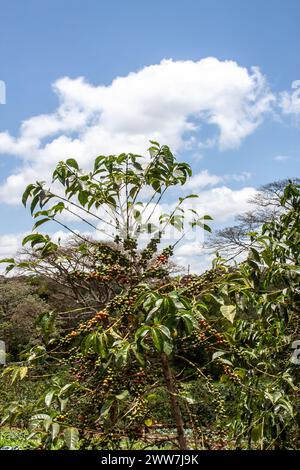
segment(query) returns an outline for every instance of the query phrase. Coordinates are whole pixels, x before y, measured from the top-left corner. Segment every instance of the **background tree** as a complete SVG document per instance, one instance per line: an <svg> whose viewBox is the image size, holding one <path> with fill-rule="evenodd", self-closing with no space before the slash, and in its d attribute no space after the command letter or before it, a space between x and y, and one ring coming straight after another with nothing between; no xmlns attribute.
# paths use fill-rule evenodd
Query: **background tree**
<svg viewBox="0 0 300 470"><path fill-rule="evenodd" d="M283 207L280 202L283 195L284 189L291 180L294 184L299 184L299 178L294 178L290 180L287 179L276 181L262 186L258 191L254 197L248 201L254 208L236 217L237 225L226 227L216 231L210 238L208 244L208 248L220 252L221 255L233 259L240 255L245 254L254 241L250 234L259 231L263 224L269 222L273 219L278 217L282 211L290 209L287 201Z"/></svg>
<svg viewBox="0 0 300 470"><path fill-rule="evenodd" d="M0 283L0 338L5 341L10 360L17 358L19 353L27 346L33 346L38 340L39 336L35 326L35 322L41 314L49 310L49 305L38 296L36 288L30 284L26 278L20 279L16 278L12 279L1 278Z"/></svg>

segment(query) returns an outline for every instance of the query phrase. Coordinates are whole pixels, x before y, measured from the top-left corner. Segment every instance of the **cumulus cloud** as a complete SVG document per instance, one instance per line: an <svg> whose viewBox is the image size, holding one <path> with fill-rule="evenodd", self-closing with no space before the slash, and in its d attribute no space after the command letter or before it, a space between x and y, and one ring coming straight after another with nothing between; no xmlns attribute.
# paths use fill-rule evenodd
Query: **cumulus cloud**
<svg viewBox="0 0 300 470"><path fill-rule="evenodd" d="M192 243L188 243L184 244L178 248L175 252L174 261L180 266L181 266L191 273L199 273L204 271L210 269L212 265L212 261L215 257L214 254L208 252L203 246L203 245L197 242Z"/></svg>
<svg viewBox="0 0 300 470"><path fill-rule="evenodd" d="M292 82L291 89L290 91L286 91L282 93L281 94L280 100L280 104L283 114L299 115L300 113L300 80L296 80Z"/></svg>
<svg viewBox="0 0 300 470"><path fill-rule="evenodd" d="M82 77L75 79L64 77L53 83L53 90L58 99L58 107L51 113L30 117L21 124L17 137L6 131L0 133L0 154L17 158L15 168L0 187L0 200L10 204L19 204L21 195L26 185L37 180L50 181L52 169L59 160L75 157L83 168L88 168L97 155L130 151L140 153L144 152L150 138L169 145L175 152L187 150L196 155L199 150L216 146L222 149L237 147L246 137L255 131L269 111L275 98L269 90L265 78L257 68L247 69L232 61L221 61L211 57L197 61L180 61L164 60L160 64L149 66L123 77L118 77L108 86L90 84ZM199 193L201 198L189 201L199 213L208 214L221 223L236 215L249 209L248 199L255 194L255 188L247 187L234 191L227 186L230 181L245 182L251 177L250 173L219 175L212 174L206 169L192 176L185 187L186 191ZM177 246L176 259L180 264L189 263L197 271L209 266L211 258L203 249L203 233L197 241L192 234L185 244ZM24 234L0 236L0 258L14 255ZM202 124L212 125L215 132L212 138L202 134ZM171 202L164 207L158 207L154 216L173 207ZM66 239L65 232L60 231L53 234L54 239ZM103 238L103 233L90 231L90 236Z"/></svg>
<svg viewBox="0 0 300 470"><path fill-rule="evenodd" d="M192 176L189 180L185 185L185 189L190 190L201 189L207 186L213 186L217 184L222 181L222 177L212 174L209 173L208 170L204 170Z"/></svg>
<svg viewBox="0 0 300 470"><path fill-rule="evenodd" d="M14 256L20 247L22 238L26 235L22 233L18 234L10 234L0 235L0 259L9 258ZM1 263L0 266L0 274L3 274L7 265Z"/></svg>
<svg viewBox="0 0 300 470"><path fill-rule="evenodd" d="M248 200L252 199L256 192L255 188L251 187L245 187L239 190L235 190L223 185L224 186L217 187L201 192L199 198L186 201L185 205L190 206L192 201L193 208L201 214L208 214L214 218L219 224L230 218L249 210L251 206Z"/></svg>
<svg viewBox="0 0 300 470"><path fill-rule="evenodd" d="M20 252L22 245L22 239L29 234L24 232L20 233L8 234L0 235L0 259L9 258L14 258L18 252ZM54 242L58 243L59 242L64 243L74 238L74 234L61 230L59 230L52 233L51 238ZM81 236L88 238L100 239L96 232L89 231L80 232ZM0 263L0 274L4 273L7 266L8 265L4 263Z"/></svg>
<svg viewBox="0 0 300 470"><path fill-rule="evenodd" d="M189 216L191 207L194 210L201 216L208 214L213 218L214 223L221 224L238 215L248 211L253 207L251 202L250 202L257 193L256 189L250 186L235 190L228 187L228 186L224 185L194 192L199 197L185 200L181 206L184 211L186 221L190 220L193 216ZM155 211L153 211L154 204L150 204L147 213L152 213L151 222L155 224L159 224L159 216L163 213L171 213L178 204L177 198L172 202L167 202L157 205ZM147 214L144 221L147 219Z"/></svg>
<svg viewBox="0 0 300 470"><path fill-rule="evenodd" d="M0 235L0 259L9 257L10 256L14 253L15 253L19 246L24 234L6 234L4 235Z"/></svg>
<svg viewBox="0 0 300 470"><path fill-rule="evenodd" d="M34 116L23 122L18 136L14 136L7 132L0 132L0 153L17 157L21 162L0 188L0 200L14 204L18 203L25 185L34 180L48 180L51 170L58 160L75 156L83 167L88 167L91 162L99 153L116 153L125 151L140 152L144 151L150 138L166 143L175 151L188 147L201 144L201 123L210 124L216 128L216 135L211 141L218 144L220 148L230 148L238 146L242 140L255 130L269 110L274 97L269 91L265 78L257 68L247 69L232 61L221 61L212 57L196 61L182 61L164 60L159 64L149 66L123 77L118 77L109 85L92 85L82 77L75 79L64 77L54 82L53 89L58 98L59 103L57 108L53 113ZM203 146L207 144L203 135Z"/></svg>
<svg viewBox="0 0 300 470"><path fill-rule="evenodd" d="M238 174L232 174L218 175L212 174L207 170L202 170L202 171L192 176L185 185L183 189L190 190L201 190L206 187L215 186L220 183L232 181L239 182L245 182L251 177L251 173L246 171Z"/></svg>

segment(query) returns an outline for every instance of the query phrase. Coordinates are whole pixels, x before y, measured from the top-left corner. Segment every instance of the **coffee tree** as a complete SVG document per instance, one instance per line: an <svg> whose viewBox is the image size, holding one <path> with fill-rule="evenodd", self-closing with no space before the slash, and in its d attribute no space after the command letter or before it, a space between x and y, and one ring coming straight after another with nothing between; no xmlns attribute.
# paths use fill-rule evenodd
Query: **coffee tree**
<svg viewBox="0 0 300 470"><path fill-rule="evenodd" d="M24 238L23 246L29 245L35 254L17 261L8 258L8 271L16 267L24 272L35 273L47 269L59 276L63 272L68 283L84 297L83 285L90 286L93 281L97 288L106 286L112 290L105 308L97 312L99 301L88 303L85 296L83 304L88 308L94 308L95 315L66 336L61 342L63 356L68 353L68 345L75 341L75 355L68 356L78 364L71 369L77 381L86 382L83 372L89 363L88 376L92 368L97 377L98 385L107 383L109 374L121 376L121 371L140 368L148 375L143 392L120 390L120 384L103 395L102 388L94 423L100 420L103 432L106 437L112 427L124 428L124 412L132 422L137 421L136 407L140 408L139 402L146 402L145 394L155 386L151 381L150 371L162 370L165 385L168 391L180 448L187 448L182 413L178 401L175 381L170 362L176 350L177 341L191 332L196 323L191 307L180 292L174 291L169 273L169 259L176 245L185 235L188 230L200 229L211 230L206 223L210 216L200 217L194 209L186 209L184 201L198 196L190 195L179 198L168 213L161 213L153 219L168 191L174 186L183 185L192 174L188 164L178 162L168 147L152 142L149 152L150 158L146 159L134 154L126 154L96 157L92 172L83 172L73 158L59 163L53 174L53 188L47 188L43 181L27 186L22 199L25 206L30 199L30 210L35 222L32 233ZM51 236L34 232L47 222L55 222L69 232L78 240L71 253L59 242L52 241ZM86 235L82 228L78 230L66 222L67 216L92 229L94 233L93 237ZM47 354L51 355L51 349L43 352L32 350L28 356L29 361L34 361ZM170 243L166 244L165 239L169 227L179 235ZM110 242L97 241L95 234L106 237ZM59 441L59 433L55 433L54 446ZM150 423L151 419L145 416L142 423ZM47 427L53 431L53 425L47 422Z"/></svg>
<svg viewBox="0 0 300 470"><path fill-rule="evenodd" d="M224 332L224 339L212 357L223 373L220 378L228 387L232 384L232 391L235 401L235 412L230 424L238 446L246 438L248 448L255 446L261 449L286 448L299 443L298 425L299 421L299 372L292 360L291 346L295 340L299 340L299 294L300 268L299 264L300 246L300 187L290 182L284 190L277 204L283 209L278 217L263 225L261 233L250 235L257 248L251 247L247 259L235 267L229 266L221 262L218 267L218 275L206 282L200 282L190 285L190 290L202 300L201 308L217 321L220 330Z"/></svg>

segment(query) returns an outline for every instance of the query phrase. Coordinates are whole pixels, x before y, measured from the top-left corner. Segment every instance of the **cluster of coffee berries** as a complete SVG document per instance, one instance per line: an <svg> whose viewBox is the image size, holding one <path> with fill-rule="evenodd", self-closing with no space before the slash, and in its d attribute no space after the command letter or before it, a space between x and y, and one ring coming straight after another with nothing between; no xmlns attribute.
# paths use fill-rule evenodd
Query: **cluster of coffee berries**
<svg viewBox="0 0 300 470"><path fill-rule="evenodd" d="M55 418L55 421L63 422L64 421L67 419L67 415L66 414L62 415L64 414L59 414L61 415L57 415Z"/></svg>
<svg viewBox="0 0 300 470"><path fill-rule="evenodd" d="M219 332L214 328L204 319L200 319L198 323L199 323L200 327L206 331L202 331L199 335L199 337L200 341L204 341L210 338L214 340L215 341L213 342L219 346L226 344L225 340Z"/></svg>
<svg viewBox="0 0 300 470"><path fill-rule="evenodd" d="M224 373L233 383L237 385L241 383L240 379L230 367L230 366L226 364L222 364L223 369Z"/></svg>
<svg viewBox="0 0 300 470"><path fill-rule="evenodd" d="M99 311L98 311L95 316L94 318L96 321L100 321L105 320L108 318L108 311L107 313L106 309L104 309Z"/></svg>
<svg viewBox="0 0 300 470"><path fill-rule="evenodd" d="M78 336L80 333L77 331L74 330L70 332L69 335L69 336L73 338L74 337Z"/></svg>
<svg viewBox="0 0 300 470"><path fill-rule="evenodd" d="M157 263L160 264L166 264L168 260L168 257L164 255L159 255L157 258Z"/></svg>
<svg viewBox="0 0 300 470"><path fill-rule="evenodd" d="M129 237L125 239L124 238L123 245L123 249L127 251L136 250L137 246L137 242L136 238L133 238Z"/></svg>

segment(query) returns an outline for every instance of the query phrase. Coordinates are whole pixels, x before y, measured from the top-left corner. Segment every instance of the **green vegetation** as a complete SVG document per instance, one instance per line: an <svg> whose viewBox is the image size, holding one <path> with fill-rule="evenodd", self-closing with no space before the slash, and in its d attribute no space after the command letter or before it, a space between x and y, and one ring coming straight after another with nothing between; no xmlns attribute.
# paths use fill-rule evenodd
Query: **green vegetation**
<svg viewBox="0 0 300 470"><path fill-rule="evenodd" d="M169 211L153 219L158 207L175 186L183 187L192 172L189 165L177 161L168 147L152 141L148 159L132 154L96 157L93 172L83 172L73 158L59 163L53 174L54 189L48 189L43 182L28 185L23 196L24 205L30 204L30 210L35 222L32 233L23 239L24 250L14 259L6 259L8 273L19 272L22 276L3 279L0 288L1 304L0 331L7 341L10 361L3 369L0 385L4 392L0 401L3 431L0 430L0 442L20 441L26 436L31 447L56 450L63 449L299 449L299 367L292 357L292 342L300 339L299 318L300 186L289 181L276 196L277 210L247 235L244 260L234 264L216 254L212 268L201 275L181 276L172 262L173 249L191 231L210 231L210 215L201 216L188 204L199 195L181 196ZM35 232L43 225L55 222L72 234L67 242L55 241L48 235ZM87 236L87 228L92 228L97 237ZM175 233L170 243L169 229Z"/></svg>

